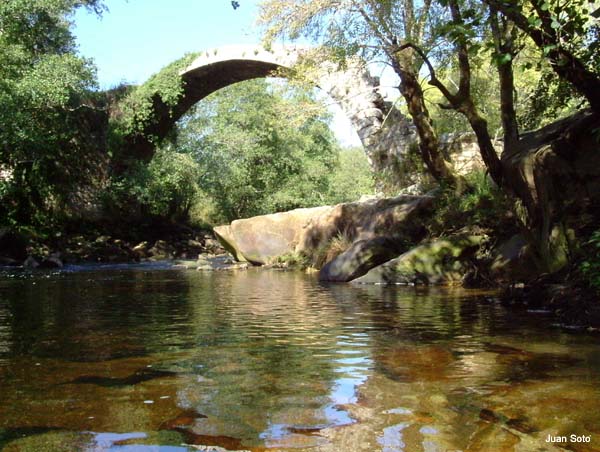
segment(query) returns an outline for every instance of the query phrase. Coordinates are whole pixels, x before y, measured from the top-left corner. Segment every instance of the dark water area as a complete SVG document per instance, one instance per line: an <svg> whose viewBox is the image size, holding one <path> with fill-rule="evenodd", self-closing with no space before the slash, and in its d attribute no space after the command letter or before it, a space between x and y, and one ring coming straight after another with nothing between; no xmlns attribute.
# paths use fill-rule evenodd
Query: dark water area
<svg viewBox="0 0 600 452"><path fill-rule="evenodd" d="M274 270L202 272L129 266L108 268L77 268L58 273L0 273L0 449L8 451L139 451L236 450L393 451L600 451L600 351L598 335L584 333L572 334L554 327L548 313L508 310L490 293L461 290L319 284L312 275Z"/></svg>

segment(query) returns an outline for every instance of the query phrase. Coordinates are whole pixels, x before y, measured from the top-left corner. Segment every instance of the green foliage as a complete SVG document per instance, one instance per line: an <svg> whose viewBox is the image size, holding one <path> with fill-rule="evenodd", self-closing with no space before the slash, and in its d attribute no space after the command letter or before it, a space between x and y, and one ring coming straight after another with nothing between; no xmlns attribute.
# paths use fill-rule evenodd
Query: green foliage
<svg viewBox="0 0 600 452"><path fill-rule="evenodd" d="M374 194L374 178L367 158L363 149L358 148L340 149L339 156L339 163L332 172L329 182L330 186L329 193L326 199L327 203L335 204L345 202L357 201L361 196L366 195Z"/></svg>
<svg viewBox="0 0 600 452"><path fill-rule="evenodd" d="M527 89L526 103L518 113L519 123L527 130L532 130L547 125L555 120L572 114L583 107L584 101L582 98L571 85L562 79L558 79L552 71L543 65L536 73L538 79Z"/></svg>
<svg viewBox="0 0 600 452"><path fill-rule="evenodd" d="M274 264L284 264L287 266L302 269L310 268L311 264L310 259L303 253L290 252L279 256L275 259Z"/></svg>
<svg viewBox="0 0 600 452"><path fill-rule="evenodd" d="M457 193L455 189L442 187L440 194L436 199L435 216L427 226L432 236L440 236L457 231L465 227L475 227L497 231L502 235L510 233L515 224L512 201L504 192L497 187L485 172L475 172L466 176L468 190L462 193Z"/></svg>
<svg viewBox="0 0 600 452"><path fill-rule="evenodd" d="M183 222L189 219L190 210L198 200L200 193L198 182L200 173L198 164L188 155L175 152L168 149L162 149L157 151L152 161L148 164L141 162L131 166L126 173L112 180L111 185L106 192L105 203L109 211L116 215L122 215L126 212L134 212L134 216L150 216L174 222Z"/></svg>
<svg viewBox="0 0 600 452"><path fill-rule="evenodd" d="M189 155L161 150L154 157L148 167L149 181L147 188L147 197L149 208L151 214L181 221L187 219L191 208L199 195L198 179L200 174L200 167Z"/></svg>
<svg viewBox="0 0 600 452"><path fill-rule="evenodd" d="M64 0L5 0L0 3L0 125L0 165L9 176L1 181L0 219L7 225L44 224L54 221L62 211L69 195L90 181L94 174L94 167L102 157L99 151L103 139L97 136L103 120L103 113L93 108L94 100L88 91L95 86L95 70L89 61L76 55L76 46L71 30L71 17L76 8L84 6L100 12L102 4L98 1Z"/></svg>
<svg viewBox="0 0 600 452"><path fill-rule="evenodd" d="M245 217L326 203L330 176L337 163L338 148L322 108L314 99L312 93L296 88L283 91L280 85L270 85L264 80L255 80L234 85L219 91L198 104L192 112L180 121L176 134L175 145L178 150L190 154L201 167L200 187L215 203L226 221Z"/></svg>
<svg viewBox="0 0 600 452"><path fill-rule="evenodd" d="M135 217L146 215L172 220L187 221L202 225L227 222L240 218L303 207L350 201L373 192L373 182L366 156L358 149L340 152L328 124L329 118L310 90L297 86L255 80L234 85L219 91L198 104L180 120L169 141L160 148L149 165L138 162L130 165L126 172L113 180L105 198L105 203L113 213L130 212ZM158 86L155 82L144 85L154 86L143 90L147 95L141 97L138 90L128 93L121 104L137 112L137 99L146 97ZM177 102L175 93L170 101Z"/></svg>
<svg viewBox="0 0 600 452"><path fill-rule="evenodd" d="M119 112L112 124L113 132L121 136L136 134L144 134L146 127L155 120L155 102L159 100L172 109L183 94L184 82L180 74L182 70L189 66L198 54L191 53L170 64L154 75L145 83L131 90L119 104Z"/></svg>
<svg viewBox="0 0 600 452"><path fill-rule="evenodd" d="M580 266L581 270L589 285L599 291L600 291L600 229L593 232L588 240L585 244L584 249L586 256Z"/></svg>
<svg viewBox="0 0 600 452"><path fill-rule="evenodd" d="M346 231L338 233L329 240L328 240L323 243L309 256L310 264L313 268L321 268L328 262L330 262L349 248L354 242Z"/></svg>

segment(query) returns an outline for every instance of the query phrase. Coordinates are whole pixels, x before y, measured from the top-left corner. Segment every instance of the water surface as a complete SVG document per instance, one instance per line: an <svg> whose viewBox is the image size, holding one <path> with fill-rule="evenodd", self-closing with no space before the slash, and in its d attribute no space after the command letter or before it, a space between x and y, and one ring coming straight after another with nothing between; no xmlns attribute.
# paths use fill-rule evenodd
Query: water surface
<svg viewBox="0 0 600 452"><path fill-rule="evenodd" d="M201 272L138 267L80 269L71 272L3 274L0 278L0 447L7 451L72 450L90 451L285 450L347 451L600 451L600 350L597 336L584 333L570 334L552 326L548 313L507 310L490 294L457 290L319 284L311 275L273 270ZM547 443L547 436L589 436L590 442Z"/></svg>

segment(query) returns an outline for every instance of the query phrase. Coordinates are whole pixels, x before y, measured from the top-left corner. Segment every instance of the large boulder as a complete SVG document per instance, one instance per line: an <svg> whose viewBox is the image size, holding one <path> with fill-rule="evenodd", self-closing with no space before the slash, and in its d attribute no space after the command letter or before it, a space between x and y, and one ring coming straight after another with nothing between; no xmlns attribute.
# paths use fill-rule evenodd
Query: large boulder
<svg viewBox="0 0 600 452"><path fill-rule="evenodd" d="M473 255L486 239L484 235L473 235L465 233L449 237L441 238L416 247L394 259L372 269L363 276L353 280L352 283L375 284L450 284L462 282L463 278L470 269L470 261Z"/></svg>
<svg viewBox="0 0 600 452"><path fill-rule="evenodd" d="M503 242L492 251L492 257L490 267L490 274L494 279L502 281L522 281L531 279L537 276L537 265L533 258L530 244L526 237L522 234L516 234L504 242Z"/></svg>
<svg viewBox="0 0 600 452"><path fill-rule="evenodd" d="M416 221L421 213L429 210L433 202L433 196L401 196L393 198L380 199L303 209L236 220L229 225L214 227L215 234L224 247L240 261L248 261L255 264L266 264L283 255L291 253L301 253L310 256L334 238L341 235L349 242L372 239L379 236L389 236L401 234L413 237L422 233L423 227L420 221Z"/></svg>
<svg viewBox="0 0 600 452"><path fill-rule="evenodd" d="M401 253L401 241L388 237L377 237L370 240L361 240L353 243L351 247L326 264L319 272L319 280L323 281L340 282L346 282L362 276L372 268L384 263L397 256Z"/></svg>
<svg viewBox="0 0 600 452"><path fill-rule="evenodd" d="M310 220L321 215L332 208L328 206L323 207L307 208L237 220L233 221L230 225L220 226L214 228L215 235L225 249L232 253L237 260L250 262L256 264L265 264L277 257L295 251L299 243L303 230L310 224Z"/></svg>
<svg viewBox="0 0 600 452"><path fill-rule="evenodd" d="M600 143L593 131L600 129L600 117L587 110L551 124L539 130L522 135L518 146L514 149L508 149L502 154L505 182L521 200L523 206L521 218L528 231L527 238L537 273L553 273L567 265L572 257L577 255L577 245L591 228L597 228L600 202Z"/></svg>

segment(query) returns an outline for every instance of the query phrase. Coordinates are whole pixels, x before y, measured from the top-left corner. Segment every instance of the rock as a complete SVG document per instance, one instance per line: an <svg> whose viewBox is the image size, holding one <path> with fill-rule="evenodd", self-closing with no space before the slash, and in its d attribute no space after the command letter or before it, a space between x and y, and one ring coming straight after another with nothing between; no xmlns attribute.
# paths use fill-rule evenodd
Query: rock
<svg viewBox="0 0 600 452"><path fill-rule="evenodd" d="M29 269L33 269L38 268L40 264L38 262L34 257L30 256L28 256L23 263L23 267Z"/></svg>
<svg viewBox="0 0 600 452"><path fill-rule="evenodd" d="M362 276L372 268L384 263L399 255L401 251L400 246L398 241L387 237L378 237L373 239L354 242L350 248L326 264L319 272L319 280L323 281L342 282L346 282Z"/></svg>
<svg viewBox="0 0 600 452"><path fill-rule="evenodd" d="M145 258L149 256L148 243L147 241L143 241L138 244L134 247L133 246L132 251L137 257L141 258Z"/></svg>
<svg viewBox="0 0 600 452"><path fill-rule="evenodd" d="M187 239L186 245L191 248L196 248L200 249L204 246L198 241L193 239L189 239L188 241Z"/></svg>
<svg viewBox="0 0 600 452"><path fill-rule="evenodd" d="M418 236L423 232L421 222L415 221L422 212L430 210L434 197L430 196L401 196L399 197L302 209L234 221L230 225L215 227L214 232L224 247L240 261L246 261L256 264L266 264L285 254L300 253L310 256L337 236L342 235L351 242L359 240L370 240L378 236L402 233L411 238Z"/></svg>
<svg viewBox="0 0 600 452"><path fill-rule="evenodd" d="M384 351L378 352L377 361L378 365L384 369L385 374L397 381L410 381L427 382L445 380L447 375L456 359L448 349L442 346L436 345L424 345L406 346L398 345ZM442 400L441 403L446 402Z"/></svg>
<svg viewBox="0 0 600 452"><path fill-rule="evenodd" d="M233 255L235 259L242 262L246 261L241 249L239 249L234 236L231 225L222 225L214 228L215 235L220 243L226 251Z"/></svg>
<svg viewBox="0 0 600 452"><path fill-rule="evenodd" d="M556 272L566 266L577 253L577 246L586 235L588 228L596 229L599 221L600 189L600 144L592 131L600 128L600 117L589 110L584 110L572 116L562 119L533 132L522 134L518 147L502 154L505 182L520 199L526 212L522 216L526 221L529 232L528 237L538 274Z"/></svg>
<svg viewBox="0 0 600 452"><path fill-rule="evenodd" d="M172 259L175 255L175 251L174 247L167 242L163 240L157 240L154 245L149 251L153 259Z"/></svg>
<svg viewBox="0 0 600 452"><path fill-rule="evenodd" d="M0 256L0 266L19 266L20 264L20 262L18 260L6 257L4 257Z"/></svg>
<svg viewBox="0 0 600 452"><path fill-rule="evenodd" d="M224 247L234 255L237 260L246 261L257 264L264 264L277 257L293 251L298 243L302 230L313 217L332 208L327 206L324 207L297 209L291 211L233 221L229 226L214 227L215 234Z"/></svg>
<svg viewBox="0 0 600 452"><path fill-rule="evenodd" d="M396 284L448 284L462 281L463 277L469 269L468 260L472 255L487 238L481 235L458 234L454 236L439 239L416 247L396 258L384 264L374 268L364 275L352 281L354 283Z"/></svg>
<svg viewBox="0 0 600 452"><path fill-rule="evenodd" d="M204 247L208 250L212 252L219 251L223 249L220 242L217 240L213 238L209 238L205 239Z"/></svg>
<svg viewBox="0 0 600 452"><path fill-rule="evenodd" d="M43 259L39 265L39 268L50 269L62 268L64 265L60 257L60 253L53 253L47 257Z"/></svg>
<svg viewBox="0 0 600 452"><path fill-rule="evenodd" d="M527 280L534 277L537 273L536 268L536 264L533 259L530 246L526 238L521 234L517 234L494 249L490 270L491 276L497 279L513 281L518 280Z"/></svg>
<svg viewBox="0 0 600 452"><path fill-rule="evenodd" d="M138 257L130 250L121 248L118 246L113 244L101 242L95 242L93 248L90 252L88 259L98 262L121 263L129 262L136 259Z"/></svg>

